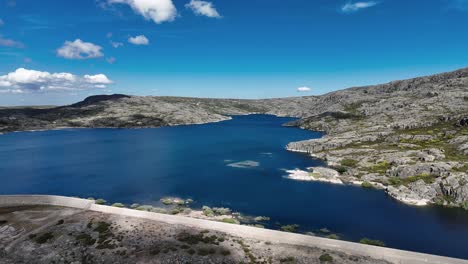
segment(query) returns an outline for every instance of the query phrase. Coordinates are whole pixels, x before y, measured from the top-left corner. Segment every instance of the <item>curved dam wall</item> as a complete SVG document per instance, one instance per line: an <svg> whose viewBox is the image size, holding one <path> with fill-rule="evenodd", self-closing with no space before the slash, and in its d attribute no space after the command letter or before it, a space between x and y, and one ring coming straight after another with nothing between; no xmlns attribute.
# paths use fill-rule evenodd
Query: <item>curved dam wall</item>
<svg viewBox="0 0 468 264"><path fill-rule="evenodd" d="M268 241L274 243L288 244L332 250L341 251L345 253L356 255L363 255L378 259L383 259L393 263L404 264L421 264L425 263L444 264L468 264L468 260L458 259L414 252L382 247L371 246L358 243L336 240L272 230L264 229L241 225L230 224L219 222L174 215L168 215L130 209L95 204L95 202L91 200L59 196L37 195L0 195L0 207L43 205L68 207L110 214L132 217L171 224L188 226L196 228L213 230L240 237Z"/></svg>

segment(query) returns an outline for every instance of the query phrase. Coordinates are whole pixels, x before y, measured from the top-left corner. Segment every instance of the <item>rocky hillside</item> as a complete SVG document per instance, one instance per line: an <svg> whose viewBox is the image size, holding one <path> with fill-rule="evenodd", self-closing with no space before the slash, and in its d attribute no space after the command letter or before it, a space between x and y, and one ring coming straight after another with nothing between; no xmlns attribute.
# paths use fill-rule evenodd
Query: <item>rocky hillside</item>
<svg viewBox="0 0 468 264"><path fill-rule="evenodd" d="M147 97L120 95L94 96L73 105L58 107L0 108L0 132L68 127L111 127L122 128L153 127L214 122L229 119L229 115L259 113L298 117L302 119L288 124L306 129L325 131L327 135L320 139L290 143L287 149L309 153L328 162L339 174L340 181L361 184L365 186L385 189L392 196L402 201L415 204L438 203L448 205L468 207L468 101L468 68L452 72L379 85L346 89L319 96L255 100L183 98L179 97ZM321 175L311 172L314 178L326 178L335 173Z"/></svg>

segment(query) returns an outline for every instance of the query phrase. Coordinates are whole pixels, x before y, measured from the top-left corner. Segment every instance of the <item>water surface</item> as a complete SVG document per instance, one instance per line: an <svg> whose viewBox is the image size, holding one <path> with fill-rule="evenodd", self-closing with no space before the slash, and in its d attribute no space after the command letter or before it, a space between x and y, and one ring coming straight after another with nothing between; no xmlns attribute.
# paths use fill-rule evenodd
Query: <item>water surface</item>
<svg viewBox="0 0 468 264"><path fill-rule="evenodd" d="M281 224L299 224L301 232L316 231L321 228L326 228L346 239L356 241L364 237L382 240L391 247L463 258L468 258L468 214L462 210L431 207L422 208L407 206L393 200L381 191L364 189L358 187L294 181L283 178L285 169L290 169L321 165L318 161L301 154L285 151L287 142L320 137L320 133L280 126L293 119L261 115L235 117L229 121L204 125L169 127L153 129L77 129L13 133L0 136L0 194L50 194L102 198L112 202L155 204L163 196L173 196L194 199L199 207L203 205L228 207L246 214L270 216L272 221L269 227L276 228Z"/></svg>

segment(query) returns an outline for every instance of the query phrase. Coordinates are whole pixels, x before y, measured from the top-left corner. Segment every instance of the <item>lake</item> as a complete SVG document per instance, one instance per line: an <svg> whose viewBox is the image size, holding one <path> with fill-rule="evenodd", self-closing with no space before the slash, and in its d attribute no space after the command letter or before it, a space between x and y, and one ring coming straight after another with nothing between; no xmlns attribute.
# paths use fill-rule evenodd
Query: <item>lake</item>
<svg viewBox="0 0 468 264"><path fill-rule="evenodd" d="M267 227L276 228L280 225L299 224L301 232L314 232L325 227L345 240L357 241L364 237L381 240L389 247L463 258L468 258L468 213L459 209L450 209L433 206L420 208L405 205L390 198L382 191L365 189L359 187L295 181L284 178L286 169L303 169L324 164L303 154L285 151L285 147L288 142L321 137L321 133L280 126L284 123L293 119L262 115L236 116L231 120L212 124L144 129L73 129L12 133L0 136L0 194L48 194L85 197L103 198L111 202L155 204L163 197L168 196L194 199L196 208L203 206L228 207L243 214L269 216L272 222Z"/></svg>

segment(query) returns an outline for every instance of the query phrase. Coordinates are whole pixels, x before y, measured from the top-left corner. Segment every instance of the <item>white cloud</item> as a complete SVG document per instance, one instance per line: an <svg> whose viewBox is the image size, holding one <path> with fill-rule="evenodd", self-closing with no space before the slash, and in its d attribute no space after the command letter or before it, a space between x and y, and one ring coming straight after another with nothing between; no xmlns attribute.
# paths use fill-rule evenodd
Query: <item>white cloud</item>
<svg viewBox="0 0 468 264"><path fill-rule="evenodd" d="M4 38L1 34L0 37L0 47L5 47L20 48L24 48L24 44L18 41L12 40L13 39Z"/></svg>
<svg viewBox="0 0 468 264"><path fill-rule="evenodd" d="M130 37L128 40L128 42L133 44L136 45L147 45L149 44L149 40L143 35L138 35L140 36Z"/></svg>
<svg viewBox="0 0 468 264"><path fill-rule="evenodd" d="M373 1L369 1L367 2L359 2L351 3L351 2L344 5L341 9L343 12L348 13L359 11L359 10L367 8L372 7L378 4L378 2Z"/></svg>
<svg viewBox="0 0 468 264"><path fill-rule="evenodd" d="M297 91L300 92L307 92L311 91L311 88L304 86L302 87L297 88Z"/></svg>
<svg viewBox="0 0 468 264"><path fill-rule="evenodd" d="M16 71L0 76L0 93L17 93L36 92L59 91L85 90L99 88L106 88L108 85L114 83L108 79L106 75L102 74L79 76L64 72L60 73L48 73L50 72L31 70L22 68L18 68Z"/></svg>
<svg viewBox="0 0 468 264"><path fill-rule="evenodd" d="M126 4L130 6L135 12L143 16L145 19L154 21L154 22L159 24L163 22L169 21L173 21L177 15L177 10L172 1L173 0L108 0L108 4Z"/></svg>
<svg viewBox="0 0 468 264"><path fill-rule="evenodd" d="M116 48L120 47L124 45L123 43L119 42L110 41L110 43L112 46L112 47Z"/></svg>
<svg viewBox="0 0 468 264"><path fill-rule="evenodd" d="M85 42L77 38L74 42L69 41L65 41L64 45L57 50L57 55L64 58L69 59L84 59L97 58L105 55L101 52L102 47L89 42Z"/></svg>
<svg viewBox="0 0 468 264"><path fill-rule="evenodd" d="M218 12L214 7L212 3L210 2L198 0L191 0L187 5L186 3L185 7L190 9L197 15L201 15L214 18L221 18L221 16Z"/></svg>
<svg viewBox="0 0 468 264"><path fill-rule="evenodd" d="M102 74L98 74L96 75L84 75L84 78L86 82L94 84L111 84L112 82L112 81L108 79L106 75Z"/></svg>

